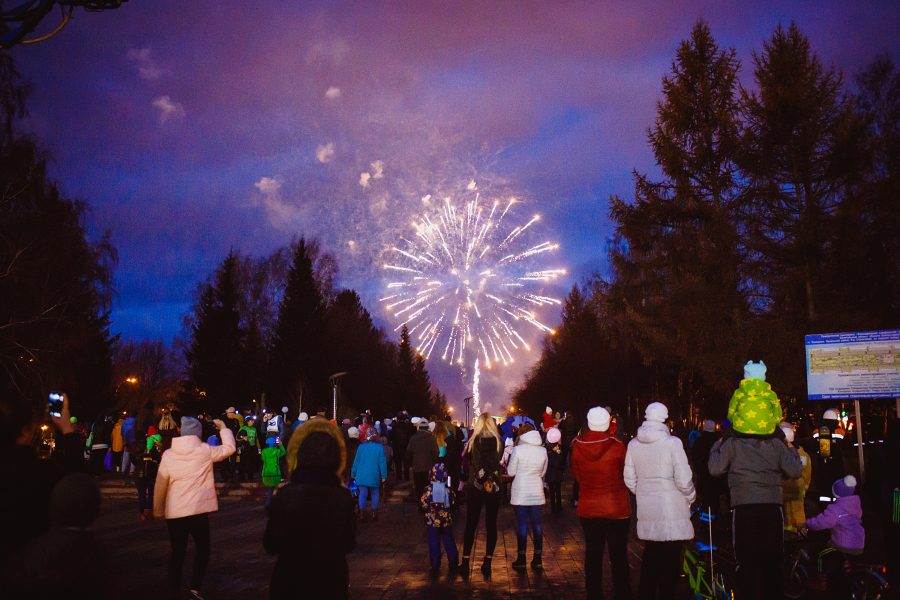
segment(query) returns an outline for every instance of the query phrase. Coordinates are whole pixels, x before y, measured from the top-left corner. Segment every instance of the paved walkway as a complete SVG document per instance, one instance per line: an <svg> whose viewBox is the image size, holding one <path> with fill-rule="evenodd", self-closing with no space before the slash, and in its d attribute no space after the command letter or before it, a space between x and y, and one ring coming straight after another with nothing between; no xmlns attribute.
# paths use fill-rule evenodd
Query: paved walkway
<svg viewBox="0 0 900 600"><path fill-rule="evenodd" d="M348 556L351 576L351 594L354 599L469 598L485 599L516 598L584 598L583 543L580 526L573 509L568 508L560 515L544 514L544 572L517 573L509 567L516 554L515 521L511 508L505 507L500 511L498 546L494 555L492 576L487 581L479 571L484 545L484 527L480 528L473 554L473 568L469 579L448 577L445 561L438 581L430 580L425 522L413 503L405 501L410 484L403 484L390 491L377 521L359 525L356 550ZM208 599L241 599L266 598L274 559L264 552L261 541L266 519L259 495L240 493L221 494L220 511L210 517L213 551L204 590ZM137 518L136 499L129 489L106 486L104 490L104 506L94 530L110 551L110 565L117 596L131 600L147 599L162 600L169 549L166 528L163 522L140 522ZM632 536L629 548L633 588L636 592L641 550L640 543ZM463 506L456 515L455 533L460 549L465 511ZM604 579L611 597L610 575L607 564Z"/></svg>

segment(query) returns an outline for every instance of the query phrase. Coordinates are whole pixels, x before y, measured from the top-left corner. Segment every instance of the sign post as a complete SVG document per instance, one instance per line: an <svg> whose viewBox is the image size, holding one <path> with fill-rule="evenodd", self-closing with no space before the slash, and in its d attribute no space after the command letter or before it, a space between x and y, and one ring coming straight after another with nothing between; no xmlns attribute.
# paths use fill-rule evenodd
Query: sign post
<svg viewBox="0 0 900 600"><path fill-rule="evenodd" d="M860 399L897 398L897 415L900 416L900 330L817 334L806 335L806 370L809 400L854 400L857 445L861 480L865 482L864 451Z"/></svg>

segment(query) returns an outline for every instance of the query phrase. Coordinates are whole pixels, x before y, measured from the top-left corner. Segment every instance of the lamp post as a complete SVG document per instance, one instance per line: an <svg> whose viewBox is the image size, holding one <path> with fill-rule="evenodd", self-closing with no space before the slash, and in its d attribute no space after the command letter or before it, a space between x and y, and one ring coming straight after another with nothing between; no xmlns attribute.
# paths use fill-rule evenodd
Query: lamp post
<svg viewBox="0 0 900 600"><path fill-rule="evenodd" d="M332 374L329 378L332 384L333 390L333 418L337 423L337 412L338 390L340 383L341 378L350 373L348 372L340 372L338 373Z"/></svg>
<svg viewBox="0 0 900 600"><path fill-rule="evenodd" d="M465 425L468 430L470 425L469 416L469 404L473 397L469 396L464 398L465 412L465 418L466 420Z"/></svg>

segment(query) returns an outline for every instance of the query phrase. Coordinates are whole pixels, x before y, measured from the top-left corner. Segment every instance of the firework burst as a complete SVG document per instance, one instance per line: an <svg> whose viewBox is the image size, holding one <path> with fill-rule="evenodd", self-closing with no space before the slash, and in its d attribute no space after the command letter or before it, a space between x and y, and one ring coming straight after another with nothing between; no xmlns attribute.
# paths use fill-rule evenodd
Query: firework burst
<svg viewBox="0 0 900 600"><path fill-rule="evenodd" d="M513 363L516 352L530 349L523 328L533 328L551 334L555 331L540 321L538 313L545 307L561 305L560 299L542 294L541 286L565 274L565 269L540 266L541 262L560 247L552 241L536 241L534 237L541 216L535 214L523 223L514 224L514 206L519 203L515 198L483 200L472 182L461 197L429 202L436 207L421 215L412 223L412 235L402 238L391 249L383 268L389 279L385 296L380 299L399 323L397 331L406 326L417 350L425 359L438 358L461 366L478 360L485 368Z"/></svg>

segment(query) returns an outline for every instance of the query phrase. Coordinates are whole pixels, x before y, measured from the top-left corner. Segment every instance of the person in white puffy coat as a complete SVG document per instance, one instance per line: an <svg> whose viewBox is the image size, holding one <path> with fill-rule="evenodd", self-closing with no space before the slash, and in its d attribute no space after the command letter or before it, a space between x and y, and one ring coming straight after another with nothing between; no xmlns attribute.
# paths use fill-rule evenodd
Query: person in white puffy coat
<svg viewBox="0 0 900 600"><path fill-rule="evenodd" d="M510 458L507 470L508 475L513 476L510 504L514 507L517 524L516 530L518 555L516 560L512 565L514 569L525 569L528 526L531 526L534 549L534 556L531 564L533 569L542 569L542 524L541 519L542 507L546 502L544 493L543 478L547 470L548 458L539 432L533 429L522 434Z"/></svg>
<svg viewBox="0 0 900 600"><path fill-rule="evenodd" d="M645 421L627 447L624 470L624 482L637 499L637 532L644 545L638 597L642 599L668 598L677 584L683 540L693 539L694 532L690 517L690 507L695 498L692 474L681 440L671 435L665 423L669 412L664 404L653 402L646 408Z"/></svg>

